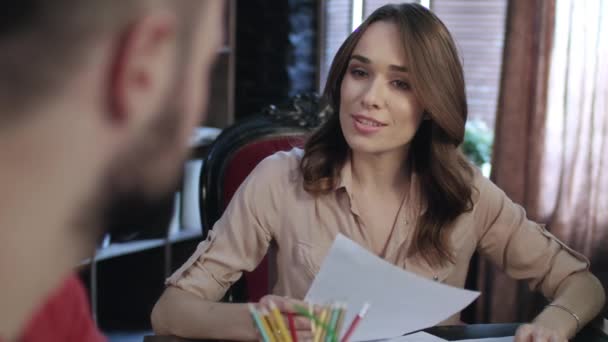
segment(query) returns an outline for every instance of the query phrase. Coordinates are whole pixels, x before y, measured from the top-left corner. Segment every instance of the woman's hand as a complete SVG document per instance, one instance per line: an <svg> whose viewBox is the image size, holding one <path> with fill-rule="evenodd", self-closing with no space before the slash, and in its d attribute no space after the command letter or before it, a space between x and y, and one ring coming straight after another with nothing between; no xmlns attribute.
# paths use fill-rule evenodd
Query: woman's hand
<svg viewBox="0 0 608 342"><path fill-rule="evenodd" d="M289 325L288 314L293 314L296 332L298 341L311 341L313 337L311 329L311 323L309 319L303 316L298 314L295 308L295 304L308 309L308 304L302 301L274 295L267 295L260 299L259 307L271 311L272 302L276 306L281 313L288 331L285 333L290 334Z"/></svg>
<svg viewBox="0 0 608 342"><path fill-rule="evenodd" d="M548 328L535 324L526 324L519 327L516 333L515 338L515 342L567 342L567 339L557 332Z"/></svg>

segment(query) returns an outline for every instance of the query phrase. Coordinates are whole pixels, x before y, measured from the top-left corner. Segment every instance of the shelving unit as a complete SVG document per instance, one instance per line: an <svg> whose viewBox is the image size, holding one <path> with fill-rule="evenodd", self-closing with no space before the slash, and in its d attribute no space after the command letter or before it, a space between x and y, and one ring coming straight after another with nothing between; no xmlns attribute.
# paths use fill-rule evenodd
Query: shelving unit
<svg viewBox="0 0 608 342"><path fill-rule="evenodd" d="M145 251L151 249L163 246L167 244L172 244L183 241L202 237L202 229L190 229L181 230L165 239L154 239L136 240L131 242L119 243L112 243L107 247L99 249L94 258L88 258L81 262L81 266L91 265L92 259L97 262L126 255Z"/></svg>
<svg viewBox="0 0 608 342"><path fill-rule="evenodd" d="M236 44L236 0L226 0L225 40L224 45L220 50L218 57L211 76L209 106L207 111L208 115L204 124L214 127L225 128L234 122L235 116L234 112L235 94Z"/></svg>
<svg viewBox="0 0 608 342"><path fill-rule="evenodd" d="M99 262L133 254L146 252L160 247L164 248L164 255L165 255L163 268L165 278L169 277L173 264L171 253L172 245L184 241L199 239L202 237L202 229L184 229L163 239L150 239L121 243L111 243L108 247L100 249L93 258L84 259L81 266L90 266L90 292L91 308L94 319L97 321L98 306L98 276L97 267Z"/></svg>

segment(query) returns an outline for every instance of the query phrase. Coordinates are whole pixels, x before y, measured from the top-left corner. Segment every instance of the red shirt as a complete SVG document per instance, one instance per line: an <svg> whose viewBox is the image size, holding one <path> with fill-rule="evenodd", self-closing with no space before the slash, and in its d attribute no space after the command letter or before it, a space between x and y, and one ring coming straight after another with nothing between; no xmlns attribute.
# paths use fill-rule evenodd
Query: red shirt
<svg viewBox="0 0 608 342"><path fill-rule="evenodd" d="M98 329L92 319L87 295L85 289L80 280L76 275L72 275L53 293L34 315L27 325L19 342L36 342L40 341L49 342L105 342L106 339Z"/></svg>

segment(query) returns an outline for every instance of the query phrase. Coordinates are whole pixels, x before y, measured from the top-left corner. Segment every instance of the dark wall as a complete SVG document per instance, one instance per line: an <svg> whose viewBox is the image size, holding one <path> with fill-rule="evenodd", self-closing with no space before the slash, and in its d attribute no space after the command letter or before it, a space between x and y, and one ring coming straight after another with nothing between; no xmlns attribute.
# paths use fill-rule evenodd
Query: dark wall
<svg viewBox="0 0 608 342"><path fill-rule="evenodd" d="M296 93L316 90L317 50L317 5L317 0L242 0L237 2L236 63L235 116L237 120L257 112L266 105L280 103Z"/></svg>

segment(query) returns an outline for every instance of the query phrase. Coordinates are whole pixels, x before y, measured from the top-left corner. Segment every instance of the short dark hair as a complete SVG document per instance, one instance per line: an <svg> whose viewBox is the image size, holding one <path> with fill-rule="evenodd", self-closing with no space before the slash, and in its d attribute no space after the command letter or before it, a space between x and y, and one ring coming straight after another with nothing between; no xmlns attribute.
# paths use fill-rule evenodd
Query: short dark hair
<svg viewBox="0 0 608 342"><path fill-rule="evenodd" d="M11 115L10 111L20 113L53 96L55 90L60 89L63 82L70 77L70 71L83 62L96 38L108 34L126 29L136 15L147 8L164 3L184 8L180 12L188 12L187 7L200 2L196 0L13 0L3 1L4 5L0 14L0 84L0 100L4 114L0 114L0 124L19 114Z"/></svg>

